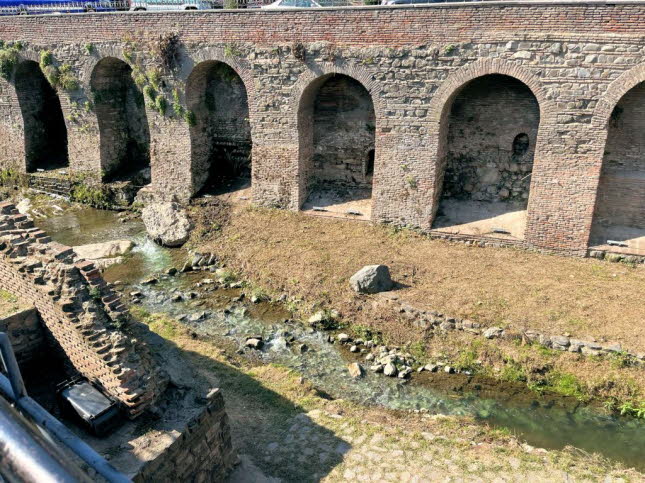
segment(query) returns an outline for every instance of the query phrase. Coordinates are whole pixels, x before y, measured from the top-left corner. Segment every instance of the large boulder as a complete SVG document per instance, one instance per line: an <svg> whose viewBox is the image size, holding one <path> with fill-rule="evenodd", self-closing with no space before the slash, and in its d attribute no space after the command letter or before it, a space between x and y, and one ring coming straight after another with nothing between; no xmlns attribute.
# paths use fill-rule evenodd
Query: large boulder
<svg viewBox="0 0 645 483"><path fill-rule="evenodd" d="M184 244L188 240L192 226L185 210L178 204L174 202L164 202L160 203L152 203L145 207L142 212L142 219L148 234L154 241L162 245L170 247L178 247Z"/></svg>
<svg viewBox="0 0 645 483"><path fill-rule="evenodd" d="M129 240L115 240L104 242L84 245L73 247L74 252L76 253L78 257L89 260L117 257L124 255L131 251L135 244Z"/></svg>
<svg viewBox="0 0 645 483"><path fill-rule="evenodd" d="M350 278L350 286L357 292L371 294L390 290L394 285L390 275L388 267L384 265L370 265L364 267L356 273Z"/></svg>

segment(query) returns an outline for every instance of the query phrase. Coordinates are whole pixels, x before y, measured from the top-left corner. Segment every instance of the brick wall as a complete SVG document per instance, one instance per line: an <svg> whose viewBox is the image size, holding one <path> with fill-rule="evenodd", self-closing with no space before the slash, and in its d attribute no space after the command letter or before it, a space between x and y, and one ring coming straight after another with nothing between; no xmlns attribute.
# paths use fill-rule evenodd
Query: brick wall
<svg viewBox="0 0 645 483"><path fill-rule="evenodd" d="M5 317L0 318L0 332L7 333L19 363L26 362L39 357L45 345L45 336L37 310L33 308L24 309Z"/></svg>
<svg viewBox="0 0 645 483"><path fill-rule="evenodd" d="M79 373L102 386L108 393L121 403L130 417L136 417L159 397L166 387L167 378L152 360L145 345L128 335L129 314L116 293L106 284L92 263L77 259L71 248L53 242L44 232L36 228L27 216L19 214L12 204L4 202L0 204L0 288L20 295L21 299L34 304L53 339Z"/></svg>
<svg viewBox="0 0 645 483"><path fill-rule="evenodd" d="M136 482L178 481L203 482L218 482L225 481L227 475L236 461L236 454L232 446L227 415L225 411L224 402L221 392L217 390L209 394L209 401L207 407L201 414L189 421L184 429L179 433L175 434L174 439L161 453L145 463L133 479Z"/></svg>
<svg viewBox="0 0 645 483"><path fill-rule="evenodd" d="M37 60L40 49L51 48L55 64L69 63L81 84L79 91L58 93L67 128L71 172L99 173L102 163L99 127L95 110L79 108L94 99L89 84L96 65L105 57L119 58L141 73L160 65L155 48L159 35L177 31L180 43L175 66L162 72L159 92L172 106L163 116L149 105L144 108L150 130L151 185L148 191L185 200L196 192L193 177L203 176L196 156L191 154L191 127L173 107L175 93L180 109L187 109L185 85L194 67L205 61L224 62L240 76L247 94L252 144L253 200L260 204L298 209L306 196L314 145L313 133L307 126L308 96L328 75L343 74L353 78L369 91L375 112L373 220L430 229L439 203L444 177L450 108L464 84L489 73L513 77L527 86L538 101L540 123L534 140L528 137L534 152L525 240L529 247L575 254L586 254L595 209L609 119L616 104L629 89L645 81L645 2L589 2L494 2L406 7L376 7L296 11L243 11L98 14L0 19L0 40L22 40L21 58ZM23 122L12 79L0 81L0 159L3 166L24 166ZM625 190L637 211L641 205L639 191Z"/></svg>

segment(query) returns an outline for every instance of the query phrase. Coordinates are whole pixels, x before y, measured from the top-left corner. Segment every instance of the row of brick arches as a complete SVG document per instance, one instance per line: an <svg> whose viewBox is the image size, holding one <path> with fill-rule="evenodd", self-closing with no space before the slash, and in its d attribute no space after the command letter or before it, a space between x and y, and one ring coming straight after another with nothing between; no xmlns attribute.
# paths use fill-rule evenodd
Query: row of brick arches
<svg viewBox="0 0 645 483"><path fill-rule="evenodd" d="M510 75L486 74L466 82L451 95L442 116L438 162L439 194L433 229L450 233L503 237L520 240L524 237L534 161L540 125L540 104L528 85ZM325 74L312 81L303 91L298 103L299 169L306 179L301 209L370 219L372 186L379 173L379 155L376 139L377 118L371 93L361 82L345 74ZM196 64L186 83L186 108L196 116L190 128L191 146L191 190L194 195L250 182L252 159L252 133L246 84L232 67L220 61L207 61ZM645 139L642 134L645 105L645 83L630 89L612 109L590 243L603 246L608 240L629 240L641 237L644 229ZM134 82L129 64L110 56L101 60L92 71L90 83L100 135L101 170L104 182L135 178L140 185L150 182L150 136L143 95ZM66 127L58 97L35 62L23 61L16 70L15 86L24 121L26 170L63 168L67 163Z"/></svg>

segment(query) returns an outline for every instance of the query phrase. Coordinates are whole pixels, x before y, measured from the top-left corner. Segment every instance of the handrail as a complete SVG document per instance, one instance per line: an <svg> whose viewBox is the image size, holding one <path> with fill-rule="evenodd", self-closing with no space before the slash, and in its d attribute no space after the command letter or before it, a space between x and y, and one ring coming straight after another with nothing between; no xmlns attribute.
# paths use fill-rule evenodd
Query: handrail
<svg viewBox="0 0 645 483"><path fill-rule="evenodd" d="M100 455L86 443L79 438L35 401L27 395L11 344L6 334L0 331L0 353L8 376L0 373L0 394L10 401L34 423L52 435L84 461L99 474L109 482L114 483L128 483L132 481L113 467Z"/></svg>

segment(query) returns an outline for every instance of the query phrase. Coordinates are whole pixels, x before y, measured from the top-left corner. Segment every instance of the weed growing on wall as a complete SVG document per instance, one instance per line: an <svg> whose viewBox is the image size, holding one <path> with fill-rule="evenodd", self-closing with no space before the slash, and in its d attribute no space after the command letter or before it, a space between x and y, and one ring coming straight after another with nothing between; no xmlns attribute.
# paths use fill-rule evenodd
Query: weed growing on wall
<svg viewBox="0 0 645 483"><path fill-rule="evenodd" d="M84 46L84 48L85 52L89 55L91 55L94 53L95 49L93 44L91 43L86 43Z"/></svg>
<svg viewBox="0 0 645 483"><path fill-rule="evenodd" d="M76 91L80 86L79 82L70 64L65 63L58 67L53 64L53 53L49 50L44 50L40 52L39 59L39 65L41 70L52 87L61 89L67 91Z"/></svg>
<svg viewBox="0 0 645 483"><path fill-rule="evenodd" d="M236 44L232 43L226 43L224 47L224 55L227 57L238 57L242 55L242 53L239 49Z"/></svg>
<svg viewBox="0 0 645 483"><path fill-rule="evenodd" d="M0 48L0 76L6 80L9 80L18 62L19 57L18 54L22 46L20 43L10 44L5 45L3 42Z"/></svg>

